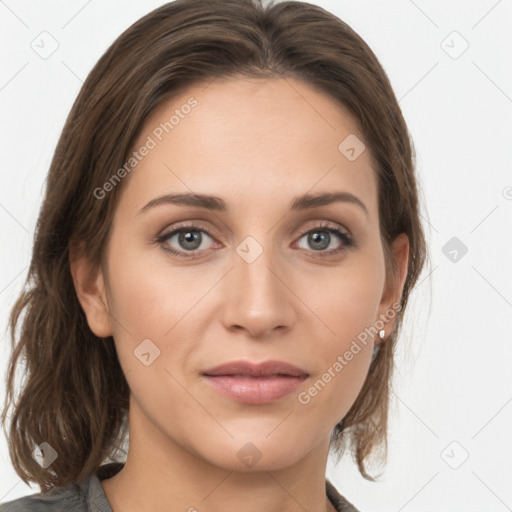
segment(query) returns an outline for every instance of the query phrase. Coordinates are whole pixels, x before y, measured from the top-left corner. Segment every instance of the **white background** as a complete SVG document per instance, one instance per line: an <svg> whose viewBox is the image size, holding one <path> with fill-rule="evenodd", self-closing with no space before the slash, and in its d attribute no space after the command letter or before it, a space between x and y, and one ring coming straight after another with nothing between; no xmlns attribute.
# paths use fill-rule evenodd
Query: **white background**
<svg viewBox="0 0 512 512"><path fill-rule="evenodd" d="M450 1L312 1L332 12L353 27L373 49L389 75L415 143L431 260L414 292L399 345L390 428L389 462L378 484L365 481L347 456L336 468L330 460L327 475L339 490L363 512L456 512L500 512L512 509L511 429L512 411L512 274L511 270L512 194L512 0ZM9 347L6 330L8 314L28 270L33 233L49 164L66 116L89 70L112 42L126 27L163 2L151 1L26 1L0 0L0 98L1 118L0 259L1 371L4 376ZM37 491L23 484L11 467L4 436L0 437L0 503ZM51 34L60 46L48 59L42 59L30 46L43 30ZM455 236L468 248L467 254L452 262L441 249ZM1 380L0 397L3 403L6 383ZM460 55L465 40L470 47Z"/></svg>

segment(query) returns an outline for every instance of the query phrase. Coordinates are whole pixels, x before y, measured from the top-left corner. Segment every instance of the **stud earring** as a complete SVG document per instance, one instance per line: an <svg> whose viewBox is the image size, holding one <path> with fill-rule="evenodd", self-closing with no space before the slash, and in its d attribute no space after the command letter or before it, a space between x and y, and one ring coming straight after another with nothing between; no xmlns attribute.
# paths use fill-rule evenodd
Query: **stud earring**
<svg viewBox="0 0 512 512"><path fill-rule="evenodd" d="M375 345L374 348L371 361L372 362L375 360L381 348L381 345L379 344L377 345ZM378 334L380 339L383 340L384 340L385 334L385 330L383 329L381 330L380 330Z"/></svg>

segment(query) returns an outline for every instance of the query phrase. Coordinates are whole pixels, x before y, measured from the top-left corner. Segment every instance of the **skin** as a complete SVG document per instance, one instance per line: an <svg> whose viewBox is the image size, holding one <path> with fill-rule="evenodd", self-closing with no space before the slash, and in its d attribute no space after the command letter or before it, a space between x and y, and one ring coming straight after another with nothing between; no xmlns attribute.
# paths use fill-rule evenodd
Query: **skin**
<svg viewBox="0 0 512 512"><path fill-rule="evenodd" d="M311 387L365 328L373 325L401 296L407 270L408 242L405 234L396 239L393 250L399 269L398 279L386 281L378 211L377 183L369 147L354 161L349 161L337 148L350 133L365 141L349 111L323 93L296 79L234 79L191 88L156 109L146 121L135 147L140 147L154 129L192 96L199 102L123 181L102 268L92 269L83 253L72 260L72 271L77 293L92 331L99 336L113 336L120 361L130 387L130 445L125 467L115 476L101 483L114 512L188 510L219 512L242 510L247 512L332 511L324 491L330 432L352 406L367 375L376 338L371 340L307 405L299 403L296 394ZM298 391L267 405L247 405L222 396L201 378L200 371L238 358L256 362L272 359L287 361L306 370L310 375ZM214 212L192 206L162 204L139 213L148 202L163 195L180 191L221 196L230 211ZM184 221L199 223L203 239L195 258L181 258L164 251L164 246L187 252L176 235L159 244L153 239ZM304 211L289 211L291 200L302 194L348 190L365 204L368 215L355 203L338 202ZM329 246L318 251L301 231L315 230L324 221L351 233L356 245L327 258L318 256L344 245L344 241L331 233ZM160 349L160 355L147 367L133 354L138 345L148 337ZM248 235L254 238L264 251L250 264L235 250ZM249 442L261 452L261 458L250 468L236 454ZM394 319L386 323L386 333L392 332Z"/></svg>

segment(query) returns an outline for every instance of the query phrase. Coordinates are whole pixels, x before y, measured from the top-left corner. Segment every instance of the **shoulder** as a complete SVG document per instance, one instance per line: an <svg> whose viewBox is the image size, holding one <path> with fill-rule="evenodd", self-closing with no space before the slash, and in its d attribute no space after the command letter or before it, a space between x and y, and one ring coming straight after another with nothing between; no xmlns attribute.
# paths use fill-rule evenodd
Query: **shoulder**
<svg viewBox="0 0 512 512"><path fill-rule="evenodd" d="M330 501L333 505L337 512L361 512L343 496L339 493L332 483L326 478L326 493ZM4 512L1 510L0 508L0 512Z"/></svg>
<svg viewBox="0 0 512 512"><path fill-rule="evenodd" d="M124 464L115 462L101 466L96 473L85 479L77 483L72 483L65 487L54 488L47 492L43 493L37 493L19 498L5 503L0 503L0 512L90 512L91 509L97 512L112 512L105 495L101 486L100 479L107 478L114 475L122 468Z"/></svg>
<svg viewBox="0 0 512 512"><path fill-rule="evenodd" d="M79 485L72 484L63 488L56 488L46 493L37 493L0 504L0 512L87 512L87 506Z"/></svg>

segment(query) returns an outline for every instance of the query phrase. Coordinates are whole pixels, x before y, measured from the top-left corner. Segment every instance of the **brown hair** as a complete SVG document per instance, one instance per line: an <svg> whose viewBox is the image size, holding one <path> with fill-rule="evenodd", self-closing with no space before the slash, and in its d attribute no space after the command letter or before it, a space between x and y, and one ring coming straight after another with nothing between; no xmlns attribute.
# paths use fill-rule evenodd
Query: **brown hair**
<svg viewBox="0 0 512 512"><path fill-rule="evenodd" d="M353 406L332 433L331 445L340 455L349 443L362 476L374 480L366 471L366 459L378 446L387 448L388 388L392 374L394 346L410 291L416 282L426 258L426 247L420 219L412 141L388 78L371 49L345 22L316 5L289 1L264 5L258 0L177 0L154 10L129 27L101 57L88 76L68 116L49 170L45 196L37 223L32 258L24 289L11 311L12 354L8 366L6 402L2 417L4 430L9 406L14 406L7 435L12 466L24 482L35 481L43 491L73 483L94 473L105 460L114 460L128 434L127 419L130 391L118 359L112 337L98 338L90 330L76 294L70 271L69 248L72 240L84 241L90 262L100 266L121 183L100 200L92 192L103 185L126 160L147 116L163 101L190 86L222 77L299 78L344 104L357 120L376 164L381 234L389 279L398 274L389 245L401 233L408 235L410 247L408 271L395 327L371 365L365 383ZM47 441L59 456L46 470L31 457L35 446ZM14 402L15 374L24 356L26 364L21 392Z"/></svg>

